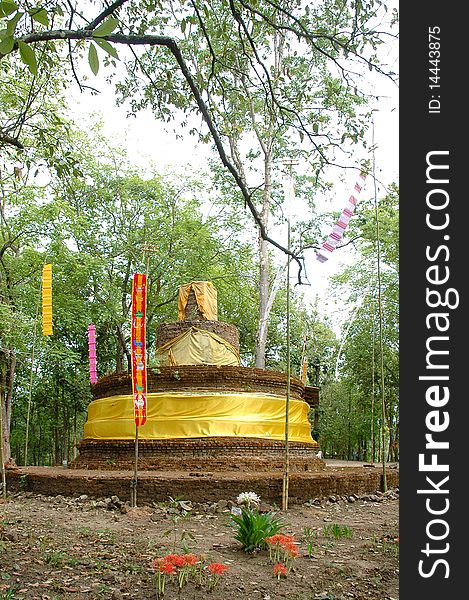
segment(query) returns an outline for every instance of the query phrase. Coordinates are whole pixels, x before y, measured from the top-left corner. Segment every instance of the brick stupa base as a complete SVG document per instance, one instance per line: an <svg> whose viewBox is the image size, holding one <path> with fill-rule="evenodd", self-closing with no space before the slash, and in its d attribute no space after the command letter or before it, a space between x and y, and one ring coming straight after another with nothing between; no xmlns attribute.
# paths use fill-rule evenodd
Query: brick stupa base
<svg viewBox="0 0 469 600"><path fill-rule="evenodd" d="M279 472L255 472L239 471L235 472L163 471L138 471L138 505L151 505L155 502L167 501L169 497L179 497L196 502L216 502L221 499L235 499L242 491L254 491L265 501L280 503L282 498L283 473ZM8 490L15 492L20 491L46 495L61 495L75 497L85 494L92 498L104 498L116 495L123 501L130 501L133 471L74 470L50 467L22 467L7 471ZM327 464L324 470L316 472L292 472L290 476L289 489L289 505L302 503L312 499L328 497L332 494L336 496L355 494L374 493L382 488L382 470L378 464L373 468L357 467L333 468ZM387 485L391 488L399 485L399 469L387 468Z"/></svg>
<svg viewBox="0 0 469 600"><path fill-rule="evenodd" d="M261 472L278 472L284 469L285 444L281 441L252 438L209 437L205 438L157 440L139 440L139 468L144 470L213 471L221 472L226 471L246 470ZM75 469L127 470L133 468L135 461L135 443L129 440L83 440L77 447L80 453L70 466ZM320 471L325 469L323 461L316 456L318 446L289 442L289 465L291 471Z"/></svg>
<svg viewBox="0 0 469 600"><path fill-rule="evenodd" d="M181 439L139 439L139 468L144 470L211 471L223 472L241 470L252 472L280 472L284 467L285 442L280 440L245 437L213 436ZM148 392L183 392L187 390L209 392L259 393L286 396L286 374L269 370L230 366L198 365L179 365L175 367L162 367L148 370ZM84 439L77 446L80 455L69 465L73 469L132 470L135 460L135 445L133 440L105 439ZM320 446L316 443L289 442L289 462L291 471L322 471L324 467L323 461L316 456ZM100 379L93 387L94 399L131 394L131 379L129 373L109 375ZM311 406L317 406L318 388L305 387L299 379L292 376L290 386L291 399L305 401Z"/></svg>

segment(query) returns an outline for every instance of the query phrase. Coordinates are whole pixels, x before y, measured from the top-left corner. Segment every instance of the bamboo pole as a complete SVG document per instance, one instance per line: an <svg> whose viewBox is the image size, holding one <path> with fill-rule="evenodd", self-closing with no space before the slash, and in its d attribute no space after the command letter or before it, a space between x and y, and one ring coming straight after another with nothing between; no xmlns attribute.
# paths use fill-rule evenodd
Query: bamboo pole
<svg viewBox="0 0 469 600"><path fill-rule="evenodd" d="M2 481L3 497L6 502L7 496L7 490L6 473L4 455L4 443L3 420L3 404L0 397L0 453L1 465Z"/></svg>
<svg viewBox="0 0 469 600"><path fill-rule="evenodd" d="M28 454L29 434L30 418L32 402L32 389L35 354L35 349L37 338L37 325L40 305L41 301L42 279L41 279L39 289L37 305L36 306L36 312L34 324L31 358L31 365L29 382L28 399L25 439L24 462L24 466L27 466L28 462ZM47 256L44 260L44 265L46 264Z"/></svg>
<svg viewBox="0 0 469 600"><path fill-rule="evenodd" d="M288 255L287 260L287 289L286 312L286 334L287 356L287 371L286 394L285 427L285 459L283 483L282 504L282 510L284 511L288 510L289 480L289 417L290 395L290 379L291 375L290 352L290 258ZM288 231L287 246L290 250L290 221L288 218Z"/></svg>
<svg viewBox="0 0 469 600"><path fill-rule="evenodd" d="M386 457L385 429L386 419L385 391L384 384L384 363L383 340L382 313L381 288L380 246L380 238L379 217L377 197L377 190L375 170L375 126L373 117L372 122L372 151L373 161L372 165L373 171L375 220L376 228L377 256L378 310L379 332L380 359L381 375L381 402L382 420L381 429L382 451L382 491L387 492Z"/></svg>
<svg viewBox="0 0 469 600"><path fill-rule="evenodd" d="M138 474L138 440L139 440L138 436L139 430L138 425L136 425L135 430L135 455L134 472L134 476L131 482L131 508L137 507L137 496Z"/></svg>
<svg viewBox="0 0 469 600"><path fill-rule="evenodd" d="M375 430L374 426L375 412L375 365L376 361L375 356L375 318L374 313L375 309L374 304L374 292L373 285L372 283L371 300L371 313L372 335L372 386L371 409L371 441L372 445L371 452L371 461L374 465L376 452Z"/></svg>

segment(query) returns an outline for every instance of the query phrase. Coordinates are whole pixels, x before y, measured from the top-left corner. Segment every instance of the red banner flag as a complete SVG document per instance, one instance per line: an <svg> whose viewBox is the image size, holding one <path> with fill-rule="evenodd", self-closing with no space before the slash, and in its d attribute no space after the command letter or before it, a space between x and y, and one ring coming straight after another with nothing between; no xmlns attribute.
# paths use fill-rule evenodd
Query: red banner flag
<svg viewBox="0 0 469 600"><path fill-rule="evenodd" d="M141 426L145 424L147 411L147 386L146 363L146 346L145 342L146 322L146 288L147 276L144 274L135 273L133 277L132 296L131 356L132 360L132 381L134 405L134 415L136 426Z"/></svg>

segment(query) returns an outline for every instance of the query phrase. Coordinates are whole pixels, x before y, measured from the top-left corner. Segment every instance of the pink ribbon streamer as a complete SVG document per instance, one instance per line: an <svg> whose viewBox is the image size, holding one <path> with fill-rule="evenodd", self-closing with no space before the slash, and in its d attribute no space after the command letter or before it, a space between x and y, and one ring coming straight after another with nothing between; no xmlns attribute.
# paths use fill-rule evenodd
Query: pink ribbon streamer
<svg viewBox="0 0 469 600"><path fill-rule="evenodd" d="M319 251L318 251L316 256L317 260L323 263L328 260L328 259L342 238L345 231L357 205L358 197L363 187L366 175L364 173L360 173L359 178L354 187L354 193L349 198L347 205L343 210L341 216L334 226L331 232Z"/></svg>
<svg viewBox="0 0 469 600"><path fill-rule="evenodd" d="M94 324L90 324L88 327L88 340L89 358L90 380L91 385L97 382L96 357L96 328Z"/></svg>

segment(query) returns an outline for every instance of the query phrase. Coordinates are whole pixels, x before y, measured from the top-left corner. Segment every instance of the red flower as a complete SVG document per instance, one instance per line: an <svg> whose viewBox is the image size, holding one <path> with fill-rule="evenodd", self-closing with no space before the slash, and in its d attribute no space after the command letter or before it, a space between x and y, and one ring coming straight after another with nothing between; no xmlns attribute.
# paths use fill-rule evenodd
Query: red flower
<svg viewBox="0 0 469 600"><path fill-rule="evenodd" d="M166 562L162 562L159 566L159 570L161 573L168 574L174 574L175 572L175 567L172 563Z"/></svg>
<svg viewBox="0 0 469 600"><path fill-rule="evenodd" d="M185 566L185 559L184 555L181 555L171 554L165 557L166 562L171 564L176 567L181 567Z"/></svg>
<svg viewBox="0 0 469 600"><path fill-rule="evenodd" d="M282 538L280 543L284 544L293 543L294 541L294 535L289 535L285 534L280 537Z"/></svg>
<svg viewBox="0 0 469 600"><path fill-rule="evenodd" d="M199 557L193 554L185 554L187 555L183 555L183 556L185 563L186 566L193 566L199 562Z"/></svg>
<svg viewBox="0 0 469 600"><path fill-rule="evenodd" d="M281 576L287 576L287 571L288 573L286 566L281 563L276 563L278 564L275 564L273 569L274 571L274 575L278 577L280 579Z"/></svg>
<svg viewBox="0 0 469 600"><path fill-rule="evenodd" d="M294 537L293 535L283 534L277 534L266 538L265 539L266 542L272 545L280 544L281 545L289 544L294 542Z"/></svg>
<svg viewBox="0 0 469 600"><path fill-rule="evenodd" d="M274 535L269 537L266 537L265 540L268 544L274 545L278 543L280 543L281 539L283 536L279 534Z"/></svg>
<svg viewBox="0 0 469 600"><path fill-rule="evenodd" d="M229 567L223 564L219 563L212 563L207 567L211 574L217 575L221 575L226 572L229 568Z"/></svg>
<svg viewBox="0 0 469 600"><path fill-rule="evenodd" d="M287 552L290 557L294 558L299 556L299 552L298 547L295 542L284 543L283 546L284 550Z"/></svg>

